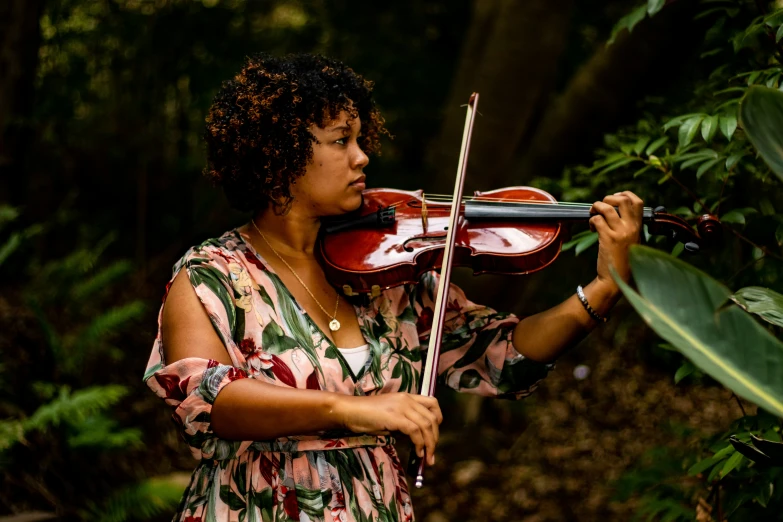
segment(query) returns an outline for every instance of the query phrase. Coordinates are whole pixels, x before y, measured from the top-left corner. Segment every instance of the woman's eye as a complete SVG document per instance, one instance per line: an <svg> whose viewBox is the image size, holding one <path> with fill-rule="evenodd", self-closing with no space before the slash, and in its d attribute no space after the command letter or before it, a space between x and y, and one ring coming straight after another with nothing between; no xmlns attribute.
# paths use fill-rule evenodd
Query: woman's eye
<svg viewBox="0 0 783 522"><path fill-rule="evenodd" d="M347 144L345 143L347 139L348 138L341 138L337 140L334 142L341 145L343 145Z"/></svg>

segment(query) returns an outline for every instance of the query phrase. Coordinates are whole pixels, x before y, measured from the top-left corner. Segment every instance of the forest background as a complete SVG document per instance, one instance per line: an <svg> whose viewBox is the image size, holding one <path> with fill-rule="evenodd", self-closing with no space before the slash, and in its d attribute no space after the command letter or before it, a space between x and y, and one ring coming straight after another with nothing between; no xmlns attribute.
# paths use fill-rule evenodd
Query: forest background
<svg viewBox="0 0 783 522"><path fill-rule="evenodd" d="M368 185L447 194L452 189L466 102L472 91L481 95L465 192L518 185L539 186L560 200L590 202L626 189L689 220L708 209L727 227L721 248L688 257L673 243L650 238L651 245L679 256L735 289L754 285L783 290L783 208L780 184L750 146L736 115L739 101L751 84L781 88L782 2L734 0L546 0L401 0L391 3L332 0L6 0L0 4L0 420L0 514L35 513L32 519L168 520L194 465L170 420L170 412L140 381L155 333L158 308L172 265L189 247L246 221L202 178L204 117L216 90L253 53L317 52L340 59L375 83L376 97L394 137L367 169ZM590 521L617 520L776 520L783 511L783 478L775 471L762 471L728 444L728 435L756 433L780 442L780 419L739 398L698 369L648 328L625 300L620 302L609 321L563 358L535 395L520 402L493 401L438 391L446 417L437 463L414 498L418 519L428 522L451 520ZM523 315L541 311L564 300L595 274L595 237L583 226L573 227L574 239L555 264L540 273L512 279L458 271L455 278L473 300Z"/></svg>

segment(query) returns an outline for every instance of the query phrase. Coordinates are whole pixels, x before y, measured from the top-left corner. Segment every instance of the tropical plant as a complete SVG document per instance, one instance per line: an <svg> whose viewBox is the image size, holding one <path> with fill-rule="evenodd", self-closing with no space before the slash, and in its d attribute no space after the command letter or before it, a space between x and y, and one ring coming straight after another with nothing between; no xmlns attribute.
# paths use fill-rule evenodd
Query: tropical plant
<svg viewBox="0 0 783 522"><path fill-rule="evenodd" d="M656 458L644 460L618 482L618 498L641 497L639 517L648 520L692 520L696 510L700 520L777 520L783 512L783 459L779 458L783 412L783 344L778 338L783 316L783 296L766 286L777 286L783 273L783 215L777 211L783 203L783 98L782 69L783 9L766 10L767 3L720 0L701 0L696 24L707 22L703 51L693 69L691 96L681 99L671 97L646 103L644 117L634 125L609 136L594 165L566 170L562 182L565 192L577 197L622 185L644 195L646 200L661 198L675 206L671 211L691 221L706 213L719 215L727 237L720 249L689 261L704 268L724 283L680 259L684 249L676 245L670 254L642 245L631 249L631 266L636 289L618 280L625 297L652 329L685 357L674 378L678 382L693 374L708 375L742 398L759 405L758 413L741 416L726 433L703 436L695 453L653 448ZM613 36L663 9L664 1L651 0L618 23ZM565 246L578 254L594 245L596 235L586 230ZM726 284L745 287L733 293ZM667 245L656 239L658 248Z"/></svg>

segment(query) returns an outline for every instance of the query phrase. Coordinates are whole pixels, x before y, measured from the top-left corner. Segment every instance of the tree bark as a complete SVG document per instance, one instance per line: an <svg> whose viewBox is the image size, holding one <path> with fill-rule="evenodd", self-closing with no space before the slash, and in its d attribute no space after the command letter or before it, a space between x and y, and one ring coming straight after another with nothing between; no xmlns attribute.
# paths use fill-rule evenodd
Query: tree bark
<svg viewBox="0 0 783 522"><path fill-rule="evenodd" d="M465 114L463 106L473 91L480 93L477 117L471 146L469 171L466 178L466 194L471 188L490 189L505 178L519 144L527 135L541 105L555 82L558 60L565 47L568 26L573 0L474 0L472 17L451 91L444 112L444 122L441 132L430 149L427 163L435 174L433 183L439 190L451 188L459 152Z"/></svg>
<svg viewBox="0 0 783 522"><path fill-rule="evenodd" d="M40 42L40 22L45 0L3 0L0 4L0 200L15 203L24 202L25 178L23 171L23 159L32 134L28 120L33 106L35 77L37 68Z"/></svg>

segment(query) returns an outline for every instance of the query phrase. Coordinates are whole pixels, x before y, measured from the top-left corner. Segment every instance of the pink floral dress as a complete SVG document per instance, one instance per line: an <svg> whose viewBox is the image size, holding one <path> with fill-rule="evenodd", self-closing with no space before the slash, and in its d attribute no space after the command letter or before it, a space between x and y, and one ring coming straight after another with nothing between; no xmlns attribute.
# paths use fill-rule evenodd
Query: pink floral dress
<svg viewBox="0 0 783 522"><path fill-rule="evenodd" d="M338 350L301 308L268 264L256 253L241 232L235 229L189 250L174 267L172 280L183 267L233 363L229 365L198 358L188 358L166 365L159 329L144 378L149 387L173 409L173 417L198 463L174 520L187 522L326 521L413 521L413 513L404 471L390 437L340 432L257 441L222 440L214 435L210 422L211 405L222 388L235 379L252 378L283 387L320 390L355 395L417 391L428 339L438 275L426 273L419 284L398 287L382 292L379 297L357 299L354 304L361 331L372 351L364 368L355 375ZM460 289L452 285L439 369L441 381L455 389L480 395L519 398L530 394L552 367L521 357L510 342L518 318L469 302Z"/></svg>

